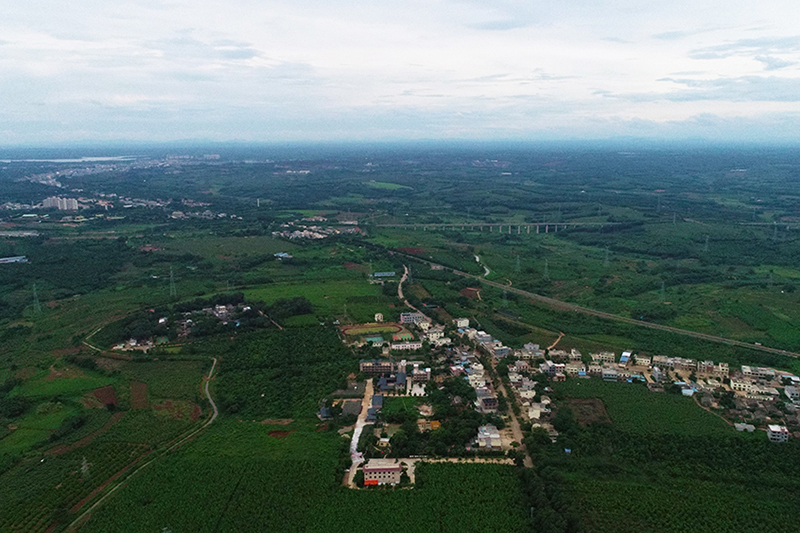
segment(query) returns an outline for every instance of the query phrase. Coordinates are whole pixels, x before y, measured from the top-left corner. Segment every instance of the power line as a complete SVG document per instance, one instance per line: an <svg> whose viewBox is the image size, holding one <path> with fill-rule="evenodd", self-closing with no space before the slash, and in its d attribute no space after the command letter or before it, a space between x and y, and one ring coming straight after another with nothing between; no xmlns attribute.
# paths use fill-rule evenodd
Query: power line
<svg viewBox="0 0 800 533"><path fill-rule="evenodd" d="M38 293L36 288L36 284L34 282L33 287L33 299L34 313L38 315L42 313L42 310L40 302L38 297Z"/></svg>
<svg viewBox="0 0 800 533"><path fill-rule="evenodd" d="M177 295L176 289L174 281L174 275L172 266L170 266L170 297L175 298Z"/></svg>

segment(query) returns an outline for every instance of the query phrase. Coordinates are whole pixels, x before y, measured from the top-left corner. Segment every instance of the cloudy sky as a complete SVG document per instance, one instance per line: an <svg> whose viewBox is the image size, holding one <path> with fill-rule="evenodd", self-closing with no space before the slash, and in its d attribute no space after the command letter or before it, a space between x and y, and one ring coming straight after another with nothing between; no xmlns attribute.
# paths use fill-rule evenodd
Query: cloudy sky
<svg viewBox="0 0 800 533"><path fill-rule="evenodd" d="M600 139L619 138L800 141L800 4L795 0L673 0L664 3L647 0L397 0L389 1L229 0L81 0L77 2L29 0L0 3L0 145L79 141L204 139L261 141L435 139Z"/></svg>

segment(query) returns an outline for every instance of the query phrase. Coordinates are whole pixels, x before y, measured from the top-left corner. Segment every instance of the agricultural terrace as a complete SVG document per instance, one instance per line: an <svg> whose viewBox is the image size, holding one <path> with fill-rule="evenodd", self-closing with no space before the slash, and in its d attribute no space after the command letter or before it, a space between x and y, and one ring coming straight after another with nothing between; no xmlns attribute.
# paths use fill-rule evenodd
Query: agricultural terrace
<svg viewBox="0 0 800 533"><path fill-rule="evenodd" d="M702 409L692 398L666 393L655 393L650 391L642 384L607 382L594 378L592 379L571 379L551 385L558 394L568 399L600 399L614 425L623 431L641 435L658 434L675 434L701 436L730 435L735 431L723 419ZM600 419L603 413L598 413Z"/></svg>

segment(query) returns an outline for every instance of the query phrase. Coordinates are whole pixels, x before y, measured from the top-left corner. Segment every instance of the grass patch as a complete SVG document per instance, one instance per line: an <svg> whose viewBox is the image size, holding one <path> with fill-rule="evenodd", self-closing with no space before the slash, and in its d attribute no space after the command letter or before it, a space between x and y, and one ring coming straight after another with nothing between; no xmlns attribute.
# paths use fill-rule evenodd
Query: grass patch
<svg viewBox="0 0 800 533"><path fill-rule="evenodd" d="M393 190L408 189L412 189L411 187L389 182L382 182L371 180L363 184L367 186L376 189Z"/></svg>

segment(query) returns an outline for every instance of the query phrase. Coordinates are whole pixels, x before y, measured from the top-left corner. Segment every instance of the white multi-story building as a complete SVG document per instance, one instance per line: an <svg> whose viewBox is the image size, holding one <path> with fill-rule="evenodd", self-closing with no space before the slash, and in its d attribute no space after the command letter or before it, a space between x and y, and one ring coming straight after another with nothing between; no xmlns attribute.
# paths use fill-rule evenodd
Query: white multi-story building
<svg viewBox="0 0 800 533"><path fill-rule="evenodd" d="M589 354L594 362L601 362L616 363L616 357L615 353L611 352L600 352L596 353Z"/></svg>
<svg viewBox="0 0 800 533"><path fill-rule="evenodd" d="M469 318L458 318L453 320L453 322L457 328L468 328L470 322Z"/></svg>
<svg viewBox="0 0 800 533"><path fill-rule="evenodd" d="M43 200L43 207L48 208L55 208L62 211L67 211L71 210L73 211L78 209L78 204L76 199L70 198L50 197Z"/></svg>
<svg viewBox="0 0 800 533"><path fill-rule="evenodd" d="M775 372L772 368L758 367L754 367L743 365L741 368L743 373L745 377L761 379L773 380L775 377Z"/></svg>
<svg viewBox="0 0 800 533"><path fill-rule="evenodd" d="M785 394L790 400L795 401L800 400L800 389L794 386L786 386L784 390Z"/></svg>
<svg viewBox="0 0 800 533"><path fill-rule="evenodd" d="M775 425L769 425L767 431L768 438L772 442L784 442L788 441L789 435L789 431L785 426Z"/></svg>
<svg viewBox="0 0 800 533"><path fill-rule="evenodd" d="M749 379L733 378L730 384L731 388L735 391L744 392L749 392L753 390L754 385Z"/></svg>

